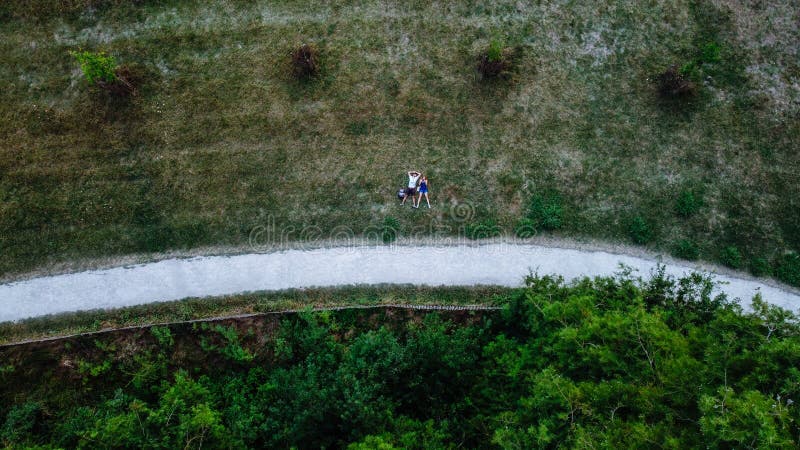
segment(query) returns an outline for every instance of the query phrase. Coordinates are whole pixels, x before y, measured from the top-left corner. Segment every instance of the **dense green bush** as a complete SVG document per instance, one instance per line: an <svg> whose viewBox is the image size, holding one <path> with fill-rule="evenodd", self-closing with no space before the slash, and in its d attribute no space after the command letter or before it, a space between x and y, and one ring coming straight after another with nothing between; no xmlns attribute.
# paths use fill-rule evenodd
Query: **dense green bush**
<svg viewBox="0 0 800 450"><path fill-rule="evenodd" d="M680 217L687 218L693 216L703 205L702 197L696 192L692 190L682 190L677 197L675 205L675 210Z"/></svg>
<svg viewBox="0 0 800 450"><path fill-rule="evenodd" d="M721 61L721 47L717 42L711 41L702 46L700 53L700 61L703 63L716 63Z"/></svg>
<svg viewBox="0 0 800 450"><path fill-rule="evenodd" d="M755 276L767 276L771 274L771 267L768 261L764 258L753 258L750 262L750 269L751 273Z"/></svg>
<svg viewBox="0 0 800 450"><path fill-rule="evenodd" d="M554 191L547 191L540 193L534 194L531 199L528 211L526 218L534 224L537 229L550 230L561 229L564 214L563 209L563 203L560 194Z"/></svg>
<svg viewBox="0 0 800 450"><path fill-rule="evenodd" d="M8 412L5 418L5 422L0 430L0 442L5 443L23 442L25 437L32 433L36 425L41 409L41 404L37 402L24 402L13 406Z"/></svg>
<svg viewBox="0 0 800 450"><path fill-rule="evenodd" d="M241 345L238 333L233 327L226 327L219 325L210 328L219 334L224 340L217 345L209 344L206 345L206 351L215 351L229 360L238 363L249 362L253 360L255 355Z"/></svg>
<svg viewBox="0 0 800 450"><path fill-rule="evenodd" d="M114 57L102 52L76 51L71 51L70 54L79 62L82 72L89 83L101 87L111 94L121 97L136 95L137 91L136 84L141 83L141 77L135 74L131 67L127 66L118 66Z"/></svg>
<svg viewBox="0 0 800 450"><path fill-rule="evenodd" d="M682 66L679 71L681 75L687 79L698 81L702 79L704 73L711 69L710 65L721 62L721 47L718 43L711 41L701 46L697 51L697 56L693 59Z"/></svg>
<svg viewBox="0 0 800 450"><path fill-rule="evenodd" d="M521 218L518 222L514 230L516 236L520 238L525 239L533 237L537 234L537 225L534 221L529 218Z"/></svg>
<svg viewBox="0 0 800 450"><path fill-rule="evenodd" d="M800 286L800 254L796 253L788 253L783 255L778 259L775 270L775 276L780 280L788 284L796 286Z"/></svg>
<svg viewBox="0 0 800 450"><path fill-rule="evenodd" d="M637 215L631 219L628 228L629 235L633 242L637 244L645 244L651 241L653 236L652 229L643 217Z"/></svg>
<svg viewBox="0 0 800 450"><path fill-rule="evenodd" d="M169 327L154 326L150 328L150 332L156 339L159 345L163 348L171 348L174 344L174 339L170 330Z"/></svg>
<svg viewBox="0 0 800 450"><path fill-rule="evenodd" d="M743 258L740 252L736 246L728 246L723 249L721 256L721 262L726 266L734 269L738 269L742 267L743 262Z"/></svg>
<svg viewBox="0 0 800 450"><path fill-rule="evenodd" d="M78 62L83 73L87 81L92 84L100 82L114 82L117 78L116 71L118 66L114 57L109 55L104 52L76 51L71 51L70 55L74 57Z"/></svg>
<svg viewBox="0 0 800 450"><path fill-rule="evenodd" d="M486 53L487 60L491 62L495 62L500 61L503 55L503 43L498 39L496 38L491 40L489 47Z"/></svg>
<svg viewBox="0 0 800 450"><path fill-rule="evenodd" d="M681 239L674 245L673 250L673 255L679 258L693 261L699 259L699 249L696 244L692 241L688 239Z"/></svg>

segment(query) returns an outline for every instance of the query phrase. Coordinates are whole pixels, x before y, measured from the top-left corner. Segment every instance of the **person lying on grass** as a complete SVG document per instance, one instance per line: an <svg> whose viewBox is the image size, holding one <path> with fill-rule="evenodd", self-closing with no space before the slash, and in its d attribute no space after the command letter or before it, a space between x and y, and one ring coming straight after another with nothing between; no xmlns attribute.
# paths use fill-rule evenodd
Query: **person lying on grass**
<svg viewBox="0 0 800 450"><path fill-rule="evenodd" d="M414 197L416 193L417 182L421 174L417 171L410 171L407 173L409 178L408 183L405 195L400 205L404 205L405 201L410 197L412 198L412 207L415 203Z"/></svg>
<svg viewBox="0 0 800 450"><path fill-rule="evenodd" d="M424 194L426 200L428 208L432 208L431 207L428 195L428 181L427 176L422 175L419 186L419 196L416 200L415 208L418 208L421 203L422 198Z"/></svg>

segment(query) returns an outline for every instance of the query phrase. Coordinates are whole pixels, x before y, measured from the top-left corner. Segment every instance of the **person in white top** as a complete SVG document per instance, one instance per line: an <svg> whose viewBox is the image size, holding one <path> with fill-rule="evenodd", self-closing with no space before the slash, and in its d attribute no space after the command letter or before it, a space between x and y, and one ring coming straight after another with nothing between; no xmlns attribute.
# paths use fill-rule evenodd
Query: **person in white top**
<svg viewBox="0 0 800 450"><path fill-rule="evenodd" d="M421 173L417 171L410 171L407 173L409 178L408 183L405 194L401 203L403 206L405 202L410 196L412 199L412 205L413 207L415 202L414 197L416 194L417 183L421 175Z"/></svg>

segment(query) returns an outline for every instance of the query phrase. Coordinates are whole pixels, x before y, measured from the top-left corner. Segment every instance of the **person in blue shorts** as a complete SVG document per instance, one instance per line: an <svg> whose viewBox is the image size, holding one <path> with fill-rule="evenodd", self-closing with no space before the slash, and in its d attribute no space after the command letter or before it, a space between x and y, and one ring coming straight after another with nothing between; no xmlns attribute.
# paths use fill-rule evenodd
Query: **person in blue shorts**
<svg viewBox="0 0 800 450"><path fill-rule="evenodd" d="M424 194L426 200L428 208L431 208L430 201L429 202L428 192L429 186L427 176L422 175L421 178L418 191L419 196L414 207L418 208L421 203L422 198Z"/></svg>

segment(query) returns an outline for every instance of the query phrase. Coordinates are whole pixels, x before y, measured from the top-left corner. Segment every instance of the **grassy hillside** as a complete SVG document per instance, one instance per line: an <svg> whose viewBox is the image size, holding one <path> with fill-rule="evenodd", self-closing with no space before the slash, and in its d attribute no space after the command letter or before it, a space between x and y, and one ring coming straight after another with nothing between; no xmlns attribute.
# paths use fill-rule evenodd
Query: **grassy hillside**
<svg viewBox="0 0 800 450"><path fill-rule="evenodd" d="M0 174L0 274L10 274L69 259L214 245L246 245L251 234L272 219L288 239L357 235L379 226L388 215L399 219L401 234L452 235L494 223L508 234L526 214L539 214L531 199L547 198L561 214L557 233L639 243L686 257L722 261L800 284L800 263L783 253L800 248L799 117L798 8L797 1L725 1L491 2L273 1L13 1L0 7ZM85 82L69 50L105 50L143 77L137 97L117 100ZM496 37L514 52L514 74L511 80L483 81L475 70L477 56ZM672 64L691 67L699 95L687 101L665 101L657 96L654 78ZM434 210L400 209L393 195L410 167L430 175ZM303 83L290 78L289 51L307 41L320 48L323 69L318 79Z"/></svg>

